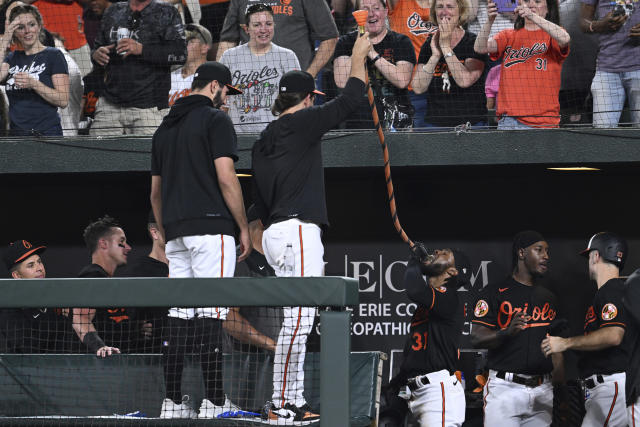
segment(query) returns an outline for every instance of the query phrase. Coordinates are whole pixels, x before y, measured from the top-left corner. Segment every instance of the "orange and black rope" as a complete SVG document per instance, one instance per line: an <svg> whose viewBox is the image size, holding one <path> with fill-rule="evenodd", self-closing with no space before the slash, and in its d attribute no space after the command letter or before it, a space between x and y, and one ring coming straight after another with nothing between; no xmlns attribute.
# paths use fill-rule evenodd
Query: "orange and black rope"
<svg viewBox="0 0 640 427"><path fill-rule="evenodd" d="M400 223L397 211L391 173L390 158L383 131L378 114L373 92L371 87L368 75L368 70L365 70L365 81L368 99L371 110L373 122L378 136L383 153L385 177L386 181L389 205L392 219L396 230L404 242L408 243L411 249L416 245L408 236L403 229ZM360 34L364 34L364 26L359 25L359 30ZM358 19L355 11L354 16Z"/></svg>
<svg viewBox="0 0 640 427"><path fill-rule="evenodd" d="M404 242L408 243L411 248L415 245L403 229L398 216L391 173L390 158L388 148L386 144L383 130L378 115L374 97L368 77L368 73L365 73L366 78L367 94L372 114L373 123L379 138L380 143L383 153L385 178L387 187L388 198L391 216L396 230Z"/></svg>

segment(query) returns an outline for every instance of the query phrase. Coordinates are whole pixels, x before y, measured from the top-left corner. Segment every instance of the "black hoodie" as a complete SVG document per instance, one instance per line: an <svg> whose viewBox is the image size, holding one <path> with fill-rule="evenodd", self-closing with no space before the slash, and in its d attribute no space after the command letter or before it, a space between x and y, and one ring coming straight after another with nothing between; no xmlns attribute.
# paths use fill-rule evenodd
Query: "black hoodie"
<svg viewBox="0 0 640 427"><path fill-rule="evenodd" d="M315 223L323 227L329 226L325 197L324 175L322 162L321 139L324 134L344 120L356 109L364 92L365 86L361 80L352 77L348 81L343 91L338 97L323 105L310 107L285 115L270 123L253 146L252 155L252 166L254 173L254 200L256 207L262 214L265 228L276 222L291 219L296 219Z"/></svg>
<svg viewBox="0 0 640 427"><path fill-rule="evenodd" d="M228 157L237 162L237 141L232 122L228 115L213 107L212 100L199 94L178 99L154 135L152 142L152 175L161 176L163 225L165 229L166 241L188 235L219 234L234 235L234 221L224 201L218 183L214 160L221 157Z"/></svg>

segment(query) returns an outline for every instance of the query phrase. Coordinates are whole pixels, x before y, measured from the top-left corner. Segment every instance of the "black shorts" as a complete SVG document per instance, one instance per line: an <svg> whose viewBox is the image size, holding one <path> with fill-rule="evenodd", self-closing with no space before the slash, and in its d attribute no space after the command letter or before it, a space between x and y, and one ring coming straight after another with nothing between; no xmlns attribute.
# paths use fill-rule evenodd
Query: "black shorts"
<svg viewBox="0 0 640 427"><path fill-rule="evenodd" d="M206 355L218 353L221 348L224 331L223 330L223 321L218 319L206 318L197 318L190 320L168 317L166 321L166 326L163 331L163 353L170 355L189 353Z"/></svg>

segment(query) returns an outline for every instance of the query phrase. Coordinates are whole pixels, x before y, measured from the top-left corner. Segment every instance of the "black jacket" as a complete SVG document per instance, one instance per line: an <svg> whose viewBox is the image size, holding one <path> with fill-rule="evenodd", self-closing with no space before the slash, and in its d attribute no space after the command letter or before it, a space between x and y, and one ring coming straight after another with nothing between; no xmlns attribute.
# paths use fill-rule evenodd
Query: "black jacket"
<svg viewBox="0 0 640 427"><path fill-rule="evenodd" d="M108 101L122 107L152 108L150 107L166 108L168 104L168 94L171 85L170 74L170 65L184 64L186 60L186 43L183 25L176 9L171 5L153 0L139 13L131 11L128 2L115 2L105 12L101 21L101 25L94 44L95 49L117 43L118 28L127 28L131 33L131 38L141 43L143 47L141 55L130 55L124 58L112 48L109 61L105 68L105 78L106 89L104 96Z"/></svg>
<svg viewBox="0 0 640 427"><path fill-rule="evenodd" d="M328 220L325 197L324 175L322 162L321 139L324 134L345 119L358 107L360 99L364 93L364 82L350 77L342 94L333 100L320 106L314 106L283 116L268 125L254 145L252 152L252 166L254 173L254 201L260 212L265 212L263 220L265 228L274 222L294 218L315 223L321 226L328 226Z"/></svg>

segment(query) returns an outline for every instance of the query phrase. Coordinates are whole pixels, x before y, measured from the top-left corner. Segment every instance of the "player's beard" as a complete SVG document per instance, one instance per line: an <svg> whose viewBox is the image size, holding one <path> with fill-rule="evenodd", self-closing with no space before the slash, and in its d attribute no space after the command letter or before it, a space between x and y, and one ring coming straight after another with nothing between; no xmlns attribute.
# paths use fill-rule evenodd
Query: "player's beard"
<svg viewBox="0 0 640 427"><path fill-rule="evenodd" d="M224 102L222 99L222 91L220 88L215 94L212 101L213 105L213 107L218 109L222 106Z"/></svg>
<svg viewBox="0 0 640 427"><path fill-rule="evenodd" d="M430 277L440 276L449 267L448 264L439 262L433 262L428 264L422 264L421 269L422 273Z"/></svg>

